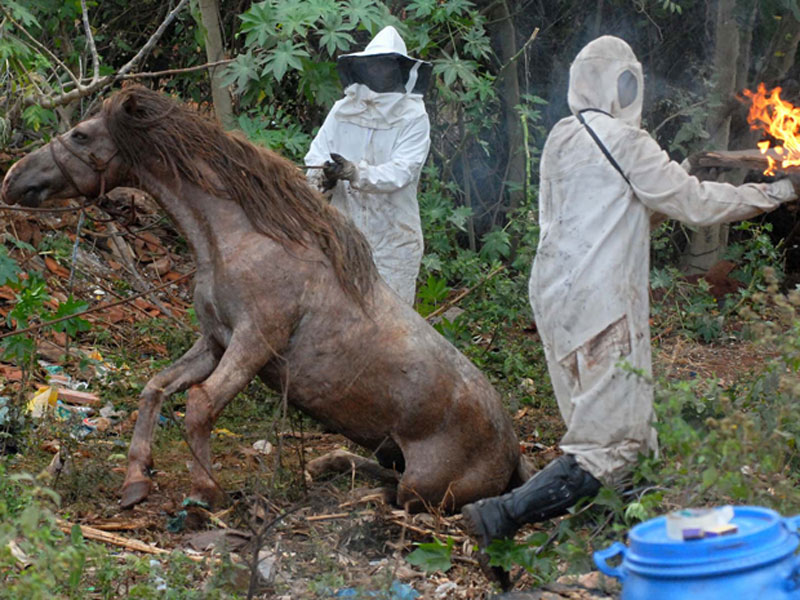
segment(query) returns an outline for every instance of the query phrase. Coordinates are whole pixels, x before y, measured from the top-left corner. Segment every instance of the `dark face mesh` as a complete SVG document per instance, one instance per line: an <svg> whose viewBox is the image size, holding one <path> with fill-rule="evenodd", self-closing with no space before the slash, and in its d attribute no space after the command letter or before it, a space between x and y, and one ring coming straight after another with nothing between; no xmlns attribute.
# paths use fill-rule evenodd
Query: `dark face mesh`
<svg viewBox="0 0 800 600"><path fill-rule="evenodd" d="M410 72L416 61L394 54L367 56L348 56L340 57L337 62L337 69L344 88L354 83L364 84L376 93L397 92L405 92ZM417 80L412 91L416 93L424 93L430 80L431 65L427 63L421 63L417 73Z"/></svg>
<svg viewBox="0 0 800 600"><path fill-rule="evenodd" d="M617 84L618 92L618 96L621 108L625 108L635 101L638 93L638 83L635 76L630 70L626 70L619 76Z"/></svg>

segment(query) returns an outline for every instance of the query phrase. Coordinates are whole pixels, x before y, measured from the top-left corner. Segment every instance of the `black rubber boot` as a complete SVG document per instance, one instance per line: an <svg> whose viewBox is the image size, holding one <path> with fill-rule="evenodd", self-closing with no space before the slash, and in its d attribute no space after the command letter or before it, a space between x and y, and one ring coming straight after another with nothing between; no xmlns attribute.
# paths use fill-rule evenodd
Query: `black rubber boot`
<svg viewBox="0 0 800 600"><path fill-rule="evenodd" d="M480 500L462 507L462 514L466 530L478 540L480 548L485 549L493 539L512 538L523 524L543 521L565 514L579 499L595 496L601 487L601 483L589 473L580 467L573 455L563 455L555 459L521 486L503 495Z"/></svg>

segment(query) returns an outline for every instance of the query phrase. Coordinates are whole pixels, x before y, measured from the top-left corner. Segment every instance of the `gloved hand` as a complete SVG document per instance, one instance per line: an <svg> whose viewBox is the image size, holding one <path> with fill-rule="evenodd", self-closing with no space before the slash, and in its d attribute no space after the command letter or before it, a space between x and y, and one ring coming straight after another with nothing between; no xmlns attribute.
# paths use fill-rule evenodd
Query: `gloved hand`
<svg viewBox="0 0 800 600"><path fill-rule="evenodd" d="M331 160L324 163L323 168L323 173L325 180L323 186L326 190L333 188L338 180L352 180L356 178L357 174L357 168L355 164L336 153L331 153Z"/></svg>

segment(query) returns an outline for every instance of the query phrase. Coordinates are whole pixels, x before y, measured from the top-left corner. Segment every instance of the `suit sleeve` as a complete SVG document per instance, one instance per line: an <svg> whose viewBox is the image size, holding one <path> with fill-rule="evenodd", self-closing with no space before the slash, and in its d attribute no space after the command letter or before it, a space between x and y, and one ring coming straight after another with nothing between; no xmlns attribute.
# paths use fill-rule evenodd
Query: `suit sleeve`
<svg viewBox="0 0 800 600"><path fill-rule="evenodd" d="M646 131L627 127L614 153L623 170L627 174L636 197L651 210L692 225L703 226L744 219L775 209L780 203L797 199L792 183L787 179L768 184L746 184L739 186L719 182L701 181L689 174L676 162L671 160L668 155Z"/></svg>
<svg viewBox="0 0 800 600"><path fill-rule="evenodd" d="M403 188L410 184L415 184L419 179L420 172L426 160L430 146L430 128L428 115L426 114L406 125L399 136L392 151L390 160L384 163L376 165L370 165L363 161L357 164L358 176L351 184L353 188L366 192L390 193Z"/></svg>

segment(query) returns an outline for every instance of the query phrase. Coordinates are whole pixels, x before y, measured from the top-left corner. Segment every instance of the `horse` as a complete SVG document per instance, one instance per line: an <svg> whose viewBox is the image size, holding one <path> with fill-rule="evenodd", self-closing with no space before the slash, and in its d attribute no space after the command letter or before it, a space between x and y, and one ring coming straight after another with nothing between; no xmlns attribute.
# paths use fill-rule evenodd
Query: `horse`
<svg viewBox="0 0 800 600"><path fill-rule="evenodd" d="M186 239L196 263L193 301L201 335L183 356L148 381L139 398L138 415L129 449L127 471L120 493L123 509L143 501L151 491L152 435L163 400L188 388L184 424L192 456L190 499L212 505L224 499L211 474L210 435L215 421L230 400L258 375L269 387L283 393L291 405L373 453L376 461L396 474L396 503L412 513L437 508L455 512L464 504L502 493L528 476L511 420L496 390L476 367L379 279L364 235L308 184L302 170L272 151L250 144L242 135L225 132L219 124L164 94L139 85L124 88L105 98L96 113L15 163L4 178L1 195L7 204L35 207L50 199L81 197L92 200L119 186L139 188L152 196Z"/></svg>

